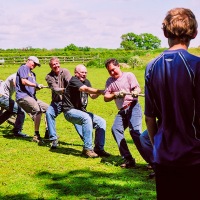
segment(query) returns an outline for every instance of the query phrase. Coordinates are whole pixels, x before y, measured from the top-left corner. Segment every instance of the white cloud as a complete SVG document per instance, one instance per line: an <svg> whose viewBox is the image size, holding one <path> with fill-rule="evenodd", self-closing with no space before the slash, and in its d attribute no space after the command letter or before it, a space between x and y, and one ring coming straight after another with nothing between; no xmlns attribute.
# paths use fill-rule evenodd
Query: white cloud
<svg viewBox="0 0 200 200"><path fill-rule="evenodd" d="M162 46L168 47L167 41L164 37L161 28L162 21L167 11L174 7L188 7L195 13L198 21L200 21L200 15L198 10L200 3L198 0L190 0L189 5L187 0L172 0L164 1L156 0L152 1L140 0L60 0L34 0L30 1L24 0L10 0L2 3L0 10L0 48L21 48L29 46L36 48L45 48L49 49L54 48L62 48L72 43L78 46L82 46L112 48L116 48L120 47L121 35L129 32L133 32L137 34L146 33L150 33L158 37L162 40ZM191 46L200 46L200 35L196 39L191 42Z"/></svg>

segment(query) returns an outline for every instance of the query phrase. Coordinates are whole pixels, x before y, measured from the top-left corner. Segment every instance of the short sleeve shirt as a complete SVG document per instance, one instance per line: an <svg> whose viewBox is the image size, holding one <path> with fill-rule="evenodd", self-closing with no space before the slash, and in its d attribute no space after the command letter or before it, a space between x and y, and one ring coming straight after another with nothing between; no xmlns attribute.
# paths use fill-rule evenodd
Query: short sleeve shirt
<svg viewBox="0 0 200 200"><path fill-rule="evenodd" d="M200 164L200 127L199 123L200 115L200 58L191 54L182 48L178 50L167 50L148 65L145 74L145 114L146 116L158 119L158 130L154 137L154 158L156 163L167 165L177 165L175 166L187 165Z"/></svg>
<svg viewBox="0 0 200 200"><path fill-rule="evenodd" d="M36 77L35 73L31 71L29 67L27 65L23 65L18 69L16 77L16 100L18 100L27 96L34 97L32 98L36 99L35 94L35 87L26 86L22 84L21 80L22 78L25 79L29 80L31 82L36 84Z"/></svg>
<svg viewBox="0 0 200 200"><path fill-rule="evenodd" d="M64 112L69 110L73 108L84 111L86 111L86 109L88 102L88 93L83 92L79 91L79 88L84 85L88 86L86 87L91 87L91 84L89 80L87 79L83 82L80 81L77 77L73 76L70 80L68 85L63 96L63 108Z"/></svg>
<svg viewBox="0 0 200 200"><path fill-rule="evenodd" d="M121 77L114 79L113 77L109 77L107 81L106 80L106 85L105 94L107 93L111 93L118 92L124 90L122 91L128 92L130 93L133 89L138 88L140 88L139 84L134 74L130 72L123 72ZM137 98L133 98L131 95L127 95L123 98L119 98L115 99L115 101L116 105L119 110L126 105L134 100L137 100Z"/></svg>

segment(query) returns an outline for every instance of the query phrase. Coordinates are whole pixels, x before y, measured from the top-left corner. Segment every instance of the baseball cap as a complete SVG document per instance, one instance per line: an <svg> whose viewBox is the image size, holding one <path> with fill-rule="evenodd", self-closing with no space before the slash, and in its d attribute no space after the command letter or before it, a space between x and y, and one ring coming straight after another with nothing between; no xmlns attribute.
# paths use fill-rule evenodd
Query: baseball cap
<svg viewBox="0 0 200 200"><path fill-rule="evenodd" d="M30 60L31 60L39 66L41 66L39 62L39 59L38 58L34 56L31 56L27 59Z"/></svg>

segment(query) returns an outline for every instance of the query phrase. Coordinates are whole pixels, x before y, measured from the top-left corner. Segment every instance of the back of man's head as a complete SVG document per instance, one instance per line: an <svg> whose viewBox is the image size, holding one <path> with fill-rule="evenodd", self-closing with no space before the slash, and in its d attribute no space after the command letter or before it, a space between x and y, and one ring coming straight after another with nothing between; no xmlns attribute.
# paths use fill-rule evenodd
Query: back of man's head
<svg viewBox="0 0 200 200"><path fill-rule="evenodd" d="M166 37L173 40L174 39L179 39L180 43L188 43L190 40L195 38L197 34L197 30L198 24L196 20L195 16L191 10L186 8L175 8L168 11L166 16L162 24L165 37Z"/></svg>

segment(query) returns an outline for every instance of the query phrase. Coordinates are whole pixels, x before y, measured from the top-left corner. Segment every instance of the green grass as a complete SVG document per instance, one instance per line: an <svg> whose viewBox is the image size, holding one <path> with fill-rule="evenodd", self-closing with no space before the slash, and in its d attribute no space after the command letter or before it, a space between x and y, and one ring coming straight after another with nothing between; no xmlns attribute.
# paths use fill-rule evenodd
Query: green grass
<svg viewBox="0 0 200 200"><path fill-rule="evenodd" d="M82 142L72 125L64 119L63 114L59 115L56 120L57 133L60 137L60 145L58 149L50 150L50 143L47 141L42 145L32 142L30 138L26 139L14 138L11 134L12 127L6 122L0 126L0 138L1 142L0 153L0 199L32 200L35 199L51 199L90 200L102 200L106 199L113 200L156 200L155 185L155 180L148 179L148 175L151 171L146 170L146 164L136 149L127 129L125 135L130 149L137 162L136 168L132 169L121 169L119 166L122 161L116 144L110 130L117 110L114 102L104 103L102 95L99 98L94 100L89 99L89 104L87 110L105 118L107 122L107 128L105 150L113 155L108 158L102 158L92 159L81 157L82 146ZM88 78L91 82L93 87L100 88L104 88L105 82L109 76L106 69L102 69L88 68ZM46 85L45 76L50 70L49 65L42 65L42 67L38 67L33 71L37 74L37 82ZM0 79L4 79L11 74L17 71L19 66L9 66L5 65L0 67ZM37 97L45 102L50 103L51 94L49 89L44 89L37 92ZM24 125L24 132L32 136L34 132L33 123L27 115ZM140 84L144 92L144 70L134 69L130 69L136 76ZM75 64L66 64L61 66L68 68L73 75ZM41 136L44 136L45 128L43 117L40 129ZM139 100L144 109L144 98L140 97ZM143 131L146 127L143 118Z"/></svg>

